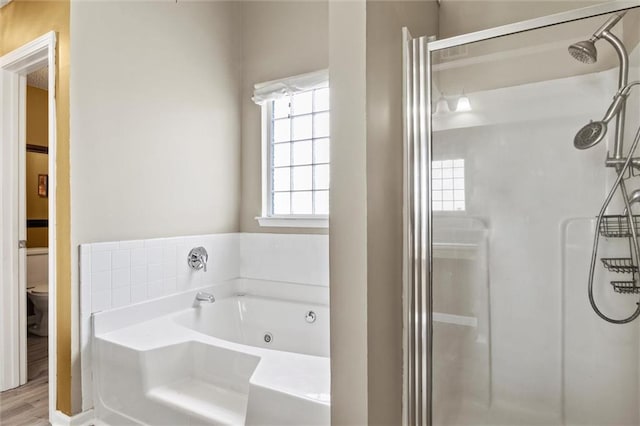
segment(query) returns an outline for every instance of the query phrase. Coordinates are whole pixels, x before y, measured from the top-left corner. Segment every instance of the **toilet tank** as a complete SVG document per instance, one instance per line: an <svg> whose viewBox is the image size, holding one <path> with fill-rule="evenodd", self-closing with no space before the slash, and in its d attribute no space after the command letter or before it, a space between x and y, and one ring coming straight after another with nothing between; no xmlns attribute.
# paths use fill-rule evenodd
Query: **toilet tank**
<svg viewBox="0 0 640 426"><path fill-rule="evenodd" d="M45 248L27 248L26 264L27 276L27 288L37 283L46 283L48 280L48 248L44 247Z"/></svg>

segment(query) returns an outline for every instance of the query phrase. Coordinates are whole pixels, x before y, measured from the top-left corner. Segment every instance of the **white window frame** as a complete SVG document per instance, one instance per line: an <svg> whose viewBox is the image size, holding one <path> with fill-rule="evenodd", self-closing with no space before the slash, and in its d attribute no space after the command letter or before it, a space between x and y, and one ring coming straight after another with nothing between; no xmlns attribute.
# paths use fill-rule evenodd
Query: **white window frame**
<svg viewBox="0 0 640 426"><path fill-rule="evenodd" d="M262 215L256 218L260 226L267 227L315 228L328 228L329 224L329 215L323 215L313 214L299 215L292 214L286 215L276 215L272 214L272 199L271 195L272 189L272 179L270 179L271 168L272 148L272 130L271 121L273 105L273 98L259 103L261 107L261 145L262 159L261 163L262 199ZM326 71L321 71L317 72L284 79L274 82L262 83L255 88L271 85L278 86L287 82L314 76L322 73L326 75ZM308 90L311 90L318 87L309 87ZM307 91L305 89L298 92Z"/></svg>

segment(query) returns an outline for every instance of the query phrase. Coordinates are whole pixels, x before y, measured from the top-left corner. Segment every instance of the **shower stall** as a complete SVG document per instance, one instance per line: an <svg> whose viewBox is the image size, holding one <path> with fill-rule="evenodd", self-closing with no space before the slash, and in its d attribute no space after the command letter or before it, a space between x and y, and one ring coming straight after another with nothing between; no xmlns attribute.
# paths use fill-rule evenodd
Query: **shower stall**
<svg viewBox="0 0 640 426"><path fill-rule="evenodd" d="M640 148L640 1L613 1L603 4L442 40L404 34L405 142L405 423L413 425L640 425Z"/></svg>

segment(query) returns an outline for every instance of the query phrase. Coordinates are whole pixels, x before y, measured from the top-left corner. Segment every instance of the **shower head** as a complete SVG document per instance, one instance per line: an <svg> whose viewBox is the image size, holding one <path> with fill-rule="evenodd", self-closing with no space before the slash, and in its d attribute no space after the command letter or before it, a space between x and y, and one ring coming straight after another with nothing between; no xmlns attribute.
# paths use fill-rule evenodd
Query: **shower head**
<svg viewBox="0 0 640 426"><path fill-rule="evenodd" d="M607 126L605 122L600 121L598 122L591 122L578 131L574 139L574 146L578 149L587 149L595 145L601 141L604 137L607 130Z"/></svg>
<svg viewBox="0 0 640 426"><path fill-rule="evenodd" d="M607 32L611 29L619 22L626 13L626 11L613 15L599 28L596 31L589 40L582 41L572 44L568 49L569 53L578 61L588 64L594 64L597 60L597 51L594 43L601 38L609 36L611 35Z"/></svg>
<svg viewBox="0 0 640 426"><path fill-rule="evenodd" d="M584 63L591 64L597 62L597 51L593 40L585 40L572 44L568 49L569 53L577 60Z"/></svg>

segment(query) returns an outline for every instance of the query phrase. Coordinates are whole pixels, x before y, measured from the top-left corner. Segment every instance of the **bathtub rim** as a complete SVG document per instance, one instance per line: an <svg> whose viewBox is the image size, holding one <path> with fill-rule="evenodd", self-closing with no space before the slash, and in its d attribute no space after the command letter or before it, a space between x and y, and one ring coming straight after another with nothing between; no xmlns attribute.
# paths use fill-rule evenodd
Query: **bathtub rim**
<svg viewBox="0 0 640 426"><path fill-rule="evenodd" d="M209 284L158 298L104 311L96 312L91 314L91 337L107 333L127 326L174 313L192 306L197 293L203 291L212 293L218 300L236 296L246 295L295 302L316 304L329 307L329 288L320 286L243 278L236 278L213 284Z"/></svg>

